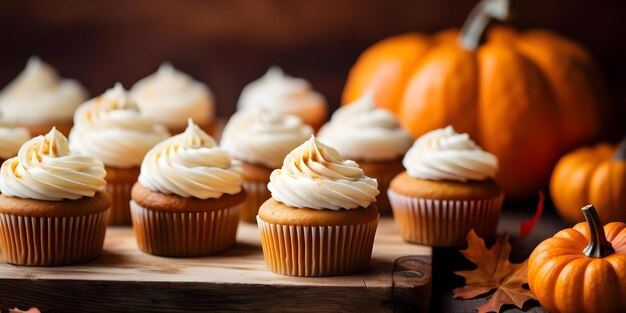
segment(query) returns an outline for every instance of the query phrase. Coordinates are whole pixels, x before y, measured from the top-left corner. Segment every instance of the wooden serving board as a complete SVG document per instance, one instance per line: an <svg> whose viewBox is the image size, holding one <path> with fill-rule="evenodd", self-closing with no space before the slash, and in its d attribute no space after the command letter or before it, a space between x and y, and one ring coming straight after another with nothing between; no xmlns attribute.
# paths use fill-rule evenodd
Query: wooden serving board
<svg viewBox="0 0 626 313"><path fill-rule="evenodd" d="M381 218L375 242L370 268L363 272L347 276L308 278L283 276L267 271L264 263L257 226L243 223L239 226L237 246L225 253L214 256L190 258L168 258L149 255L138 250L130 227L109 227L105 242L103 255L98 259L81 265L49 268L28 267L0 264L0 311L4 312L10 307L28 308L36 307L45 312L114 312L121 311L144 312L264 311L279 312L307 311L316 312L334 311L349 312L411 312L427 310L431 293L431 248L402 242L391 218Z"/></svg>

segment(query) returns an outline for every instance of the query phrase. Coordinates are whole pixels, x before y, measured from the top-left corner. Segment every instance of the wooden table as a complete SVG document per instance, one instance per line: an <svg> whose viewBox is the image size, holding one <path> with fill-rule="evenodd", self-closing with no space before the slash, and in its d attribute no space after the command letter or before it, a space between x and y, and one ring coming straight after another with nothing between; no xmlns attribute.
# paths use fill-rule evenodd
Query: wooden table
<svg viewBox="0 0 626 313"><path fill-rule="evenodd" d="M110 227L106 237L103 255L96 260L81 265L51 268L26 267L0 264L0 312L15 306L24 309L35 306L46 312L108 312L119 311L148 312L233 310L238 311L281 311L404 312L427 311L431 293L431 247L406 244L399 237L394 222L389 218L381 218L375 242L370 268L362 273L346 276L315 278L290 277L274 274L266 270L256 225L242 223L239 228L237 245L226 253L215 256L192 258L165 258L144 254L138 250L131 229L127 227Z"/></svg>

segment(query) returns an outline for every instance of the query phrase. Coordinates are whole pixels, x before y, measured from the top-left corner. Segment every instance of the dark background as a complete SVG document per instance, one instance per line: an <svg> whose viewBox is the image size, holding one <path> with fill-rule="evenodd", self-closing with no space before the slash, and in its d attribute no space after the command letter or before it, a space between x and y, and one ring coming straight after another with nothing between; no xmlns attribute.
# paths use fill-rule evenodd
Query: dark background
<svg viewBox="0 0 626 313"><path fill-rule="evenodd" d="M349 69L361 51L376 41L391 35L414 31L431 33L442 29L460 26L477 0L388 0L384 1L340 0L248 1L244 0L210 1L183 0L175 1L72 0L68 1L3 1L0 5L0 86L4 86L22 70L29 56L37 55L57 68L63 76L76 78L85 84L93 95L99 94L120 80L128 89L135 81L155 71L161 62L168 60L180 69L209 84L216 95L219 115L226 118L234 111L237 98L244 84L262 75L271 64L281 65L289 74L306 78L329 99L332 108L336 107ZM626 127L619 123L626 115L626 35L626 0L604 1L574 0L570 1L518 0L514 5L513 25L520 29L547 28L580 42L590 50L600 65L609 87L613 117L618 123L606 137L615 140L626 134Z"/></svg>

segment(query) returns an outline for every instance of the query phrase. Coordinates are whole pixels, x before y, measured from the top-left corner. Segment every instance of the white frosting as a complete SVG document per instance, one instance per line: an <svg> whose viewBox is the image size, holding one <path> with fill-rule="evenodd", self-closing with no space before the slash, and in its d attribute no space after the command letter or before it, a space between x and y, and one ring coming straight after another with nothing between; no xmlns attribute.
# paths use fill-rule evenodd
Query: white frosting
<svg viewBox="0 0 626 313"><path fill-rule="evenodd" d="M241 192L243 180L241 165L237 160L233 160L226 150L218 147L214 139L203 131L189 119L189 124L185 132L163 141L148 152L141 166L141 173L138 180L146 188L152 191L176 195L187 198L193 197L201 199L218 198L225 194L236 194Z"/></svg>
<svg viewBox="0 0 626 313"><path fill-rule="evenodd" d="M22 145L32 137L29 132L26 128L17 127L0 117L0 159L7 159L15 156Z"/></svg>
<svg viewBox="0 0 626 313"><path fill-rule="evenodd" d="M187 74L177 70L168 63L163 63L157 72L138 81L130 90L131 95L138 105L142 114L170 128L184 128L187 123L187 119L191 118L202 125L211 123L214 115L214 101L212 93L206 85L195 80Z"/></svg>
<svg viewBox="0 0 626 313"><path fill-rule="evenodd" d="M305 80L301 78L296 78L286 75L279 67L271 67L264 76L250 83L243 89L238 102L238 109L245 109L253 107L261 107L267 110L284 114L289 114L298 116L306 123L322 120L326 118L327 105L326 101L322 95L314 91L309 83Z"/></svg>
<svg viewBox="0 0 626 313"><path fill-rule="evenodd" d="M411 145L412 140L409 134L401 128L396 119L391 112L383 109L376 109L373 97L368 94L355 102L340 108L333 114L331 121L321 128L318 134L319 140L335 148L342 156L350 159L370 161L380 161L395 160L401 158Z"/></svg>
<svg viewBox="0 0 626 313"><path fill-rule="evenodd" d="M273 169L280 167L286 155L309 138L313 133L312 127L304 124L298 117L290 115L282 115L261 109L248 109L236 113L231 117L222 134L221 146L230 152L234 158L251 163L260 164Z"/></svg>
<svg viewBox="0 0 626 313"><path fill-rule="evenodd" d="M93 197L97 191L104 191L106 183L104 179L105 175L104 165L93 157L72 153L67 139L54 128L44 136L38 136L26 142L19 151L17 156L6 161L2 165L1 170L0 191L6 196L11 196L23 198L50 201L60 201L64 199L78 199L82 197Z"/></svg>
<svg viewBox="0 0 626 313"><path fill-rule="evenodd" d="M29 60L25 69L17 78L4 88L0 94L0 110L5 119L13 122L26 123L36 123L48 121L70 120L76 108L87 99L88 93L77 81L68 79L61 79L55 69L34 56Z"/></svg>
<svg viewBox="0 0 626 313"><path fill-rule="evenodd" d="M76 111L73 128L70 134L70 140L72 148L84 154L93 156L102 161L108 166L123 168L135 167L140 165L145 154L158 143L170 136L165 127L140 114L135 103L130 98L119 82L114 88L107 90L104 94L85 103Z"/></svg>
<svg viewBox="0 0 626 313"><path fill-rule="evenodd" d="M483 150L470 139L468 133L460 134L455 132L452 126L431 131L416 140L403 159L403 164L409 176L420 179L465 181L472 180L478 181L493 178L498 170L498 162L496 157L492 154Z"/></svg>
<svg viewBox="0 0 626 313"><path fill-rule="evenodd" d="M363 208L368 207L371 203L376 201L376 197L379 193L377 180L367 177L357 163L351 160L344 160L336 150L319 142L313 135L311 138L288 154L285 158L282 168L274 170L271 175L268 187L274 199L287 205L298 208L327 209L333 210Z"/></svg>

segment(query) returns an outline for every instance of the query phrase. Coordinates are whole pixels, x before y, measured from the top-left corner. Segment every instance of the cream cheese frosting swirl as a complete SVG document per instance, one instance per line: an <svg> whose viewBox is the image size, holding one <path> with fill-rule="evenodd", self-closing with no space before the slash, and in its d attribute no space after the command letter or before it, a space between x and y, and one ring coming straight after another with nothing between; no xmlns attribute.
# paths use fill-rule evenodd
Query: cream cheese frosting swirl
<svg viewBox="0 0 626 313"><path fill-rule="evenodd" d="M217 146L215 140L190 120L185 132L167 139L157 145L147 153L141 167L141 172L138 180L146 189L167 194L173 194L187 198L193 197L201 199L218 198L225 194L236 194L242 191L243 173L242 167L237 160L233 160L227 151Z"/></svg>
<svg viewBox="0 0 626 313"><path fill-rule="evenodd" d="M377 180L367 177L357 163L351 160L344 160L336 150L319 142L313 135L311 138L295 149L286 156L281 169L277 169L272 172L268 186L274 199L287 205L298 208L327 209L334 210L364 208L376 201L376 197L379 193Z"/></svg>
<svg viewBox="0 0 626 313"><path fill-rule="evenodd" d="M76 108L87 99L88 93L77 81L69 79L61 79L55 69L33 56L28 62L24 71L18 75L16 79L4 88L0 94L0 110L5 119L15 122L26 123L35 123L47 121L70 120Z"/></svg>
<svg viewBox="0 0 626 313"><path fill-rule="evenodd" d="M208 124L212 122L214 113L214 100L213 95L207 85L195 80L187 74L177 70L170 63L163 63L157 72L138 81L130 90L131 95L137 103L142 114L170 128L184 128L187 124L187 119L191 118L199 124Z"/></svg>
<svg viewBox="0 0 626 313"><path fill-rule="evenodd" d="M106 183L104 179L106 174L103 163L89 156L73 153L65 136L53 128L48 134L35 137L25 143L20 149L17 156L4 162L0 170L1 174L0 189L3 195L31 199L50 201L60 201L64 199L76 200L82 197L93 197L97 191L104 191Z"/></svg>
<svg viewBox="0 0 626 313"><path fill-rule="evenodd" d="M156 144L170 136L165 127L140 114L136 105L130 98L120 83L102 95L85 103L76 111L73 128L70 134L70 141L72 148L84 154L91 155L102 161L108 166L120 168L130 168L140 165L145 154Z"/></svg>
<svg viewBox="0 0 626 313"><path fill-rule="evenodd" d="M317 135L319 140L337 149L342 156L350 159L370 161L381 161L396 160L402 157L412 144L412 140L409 134L403 130L391 112L383 109L376 109L372 95L367 94L360 99L349 105L339 108L333 115L329 123L322 127Z"/></svg>
<svg viewBox="0 0 626 313"><path fill-rule="evenodd" d="M250 163L263 165L273 169L280 167L286 155L309 138L313 132L311 127L303 123L297 116L289 115L283 115L262 109L251 108L247 110L239 111L233 115L226 126L222 135L221 146L230 152L234 158Z"/></svg>
<svg viewBox="0 0 626 313"><path fill-rule="evenodd" d="M457 134L451 125L445 128L434 130L425 134L416 140L403 159L403 164L409 176L416 178L434 180L444 180L463 181L474 180L479 181L493 178L498 170L498 162L496 157L492 154L483 150L470 139L468 134Z"/></svg>
<svg viewBox="0 0 626 313"><path fill-rule="evenodd" d="M302 78L295 78L287 75L278 67L273 65L264 76L244 87L238 102L238 109L242 110L253 107L261 107L271 111L283 114L290 114L299 116L305 123L316 120L325 119L327 111L327 104L325 98L320 94L312 89L312 85Z"/></svg>
<svg viewBox="0 0 626 313"><path fill-rule="evenodd" d="M25 128L17 127L0 117L0 158L5 160L12 157L16 156L18 151L23 144L31 138L29 131Z"/></svg>

